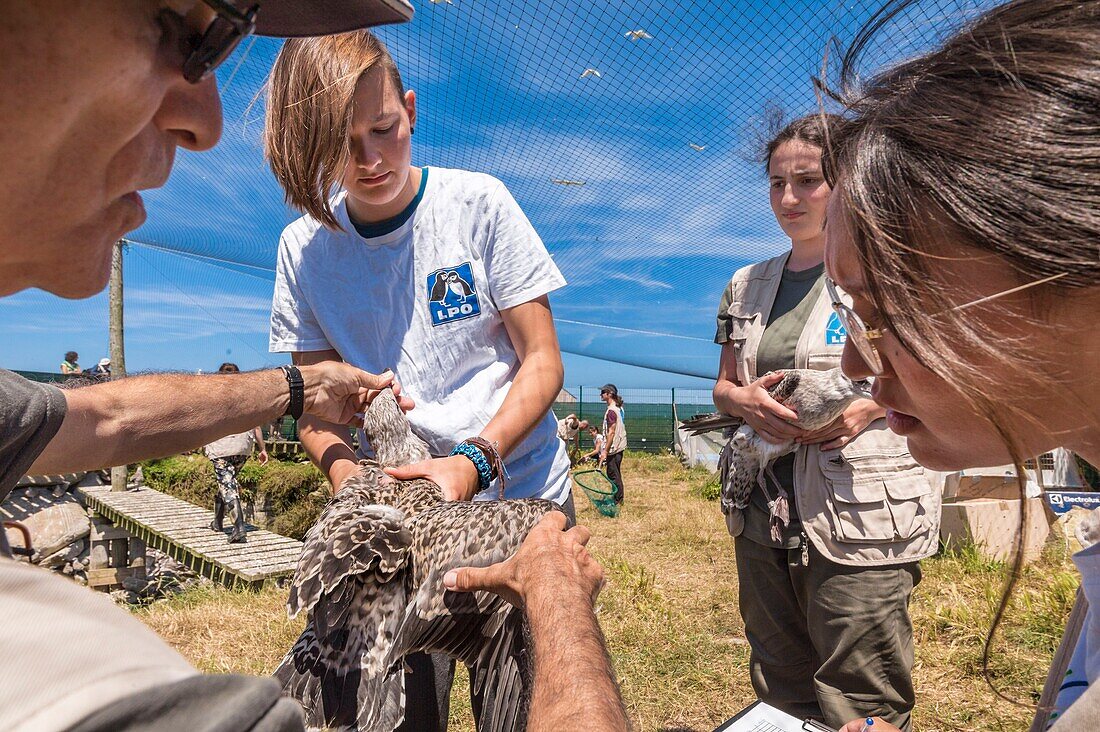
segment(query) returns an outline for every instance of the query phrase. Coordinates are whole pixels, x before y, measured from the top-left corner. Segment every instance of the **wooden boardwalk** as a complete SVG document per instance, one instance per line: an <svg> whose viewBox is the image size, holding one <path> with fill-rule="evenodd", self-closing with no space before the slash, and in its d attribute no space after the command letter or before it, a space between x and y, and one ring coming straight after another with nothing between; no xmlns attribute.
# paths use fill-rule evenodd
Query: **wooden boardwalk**
<svg viewBox="0 0 1100 732"><path fill-rule="evenodd" d="M109 485L77 488L90 509L151 547L163 552L200 574L228 586L259 588L266 580L292 575L303 546L301 542L263 530L250 530L245 543L227 544L227 534L211 532L209 526L213 519L212 512L150 488L142 487L120 492L112 492Z"/></svg>

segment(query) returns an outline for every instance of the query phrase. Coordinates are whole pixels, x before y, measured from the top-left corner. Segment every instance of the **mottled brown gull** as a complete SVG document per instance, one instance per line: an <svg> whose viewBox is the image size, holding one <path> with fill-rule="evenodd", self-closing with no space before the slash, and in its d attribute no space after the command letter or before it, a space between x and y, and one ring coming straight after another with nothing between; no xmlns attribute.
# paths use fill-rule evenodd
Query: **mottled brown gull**
<svg viewBox="0 0 1100 732"><path fill-rule="evenodd" d="M365 416L364 426L377 460L362 461L359 472L346 480L309 533L291 586L288 609L292 617L305 610L309 614L306 628L275 673L286 693L302 702L309 726L341 729L393 731L404 719L404 658L413 652L445 653L473 667L472 686L486 695L478 730L511 731L525 728L527 664L520 611L493 594L446 592L441 581L449 569L465 566L485 566L509 558L539 519L557 506L539 499L461 502L444 502L439 486L427 480L397 481L382 470L429 458L428 446L414 434L389 389L374 399Z"/></svg>

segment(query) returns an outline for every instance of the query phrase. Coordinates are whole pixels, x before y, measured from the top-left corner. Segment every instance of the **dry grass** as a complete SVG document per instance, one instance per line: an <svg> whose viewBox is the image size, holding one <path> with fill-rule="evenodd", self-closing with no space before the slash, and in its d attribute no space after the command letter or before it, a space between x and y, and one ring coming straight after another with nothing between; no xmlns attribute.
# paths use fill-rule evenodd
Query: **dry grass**
<svg viewBox="0 0 1100 732"><path fill-rule="evenodd" d="M624 463L628 504L619 519L602 518L578 493L579 520L593 530L590 548L607 569L609 582L600 599L599 611L632 719L639 730L710 730L754 699L748 676L748 651L738 610L732 546L715 503L699 497L708 481L704 473L683 470L673 458L630 455ZM998 700L980 676L981 643L1000 592L1005 567L984 561L971 552L924 561L924 580L914 593L913 612L917 641L915 729L925 732L944 730L1025 730L1031 713ZM296 637L302 622L285 620L285 592L273 588L257 593L236 593L218 589L197 590L139 611L139 616L203 671L269 674ZM1064 552L1053 551L1026 573L991 667L997 684L1011 696L1033 704L1073 598L1076 580ZM460 669L452 698L452 730L473 730L464 671Z"/></svg>

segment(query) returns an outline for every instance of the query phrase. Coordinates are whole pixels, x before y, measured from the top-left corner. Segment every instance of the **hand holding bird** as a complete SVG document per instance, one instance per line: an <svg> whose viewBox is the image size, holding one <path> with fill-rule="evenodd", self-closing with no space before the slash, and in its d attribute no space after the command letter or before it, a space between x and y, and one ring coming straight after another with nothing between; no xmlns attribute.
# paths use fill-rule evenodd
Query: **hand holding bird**
<svg viewBox="0 0 1100 732"><path fill-rule="evenodd" d="M885 410L870 399L860 399L852 403L835 421L818 430L805 432L795 439L799 445L818 444L823 451L842 448L875 420L885 416Z"/></svg>
<svg viewBox="0 0 1100 732"><path fill-rule="evenodd" d="M838 367L827 371L797 369L767 374L746 387L736 387L728 393L729 401L737 415L719 413L695 416L682 422L682 428L695 435L719 429L725 430L728 441L719 458L722 491L721 502L724 514L746 508L756 485L763 491L770 507L772 538L778 541L789 521L789 496L771 471L771 465L776 459L797 449L797 437L830 435L840 420L846 432L856 427L871 413L856 409L850 423L842 420L852 403L869 398L870 382L849 380ZM769 491L765 476L770 477L776 489L774 494Z"/></svg>
<svg viewBox="0 0 1100 732"><path fill-rule="evenodd" d="M772 372L762 376L747 386L730 391L728 403L720 405L732 416L742 418L762 439L775 444L781 444L804 435L805 431L796 425L798 414L789 407L777 401L770 392L784 377L784 372Z"/></svg>
<svg viewBox="0 0 1100 732"><path fill-rule="evenodd" d="M585 527L577 526L566 530L567 521L564 514L555 511L549 513L531 530L516 554L503 562L482 568L470 567L455 569L445 574L444 585L449 590L465 592L480 590L491 592L503 598L516 607L524 608L533 594L544 592L553 596L568 588L574 588L583 593L593 605L605 582L603 569L588 553L586 547L591 535Z"/></svg>
<svg viewBox="0 0 1100 732"><path fill-rule="evenodd" d="M479 490L479 477L476 468L469 458L461 455L454 455L446 457L435 458L407 465L395 467L386 467L385 472L396 479L404 481L422 478L432 481L442 489L444 501L470 501Z"/></svg>

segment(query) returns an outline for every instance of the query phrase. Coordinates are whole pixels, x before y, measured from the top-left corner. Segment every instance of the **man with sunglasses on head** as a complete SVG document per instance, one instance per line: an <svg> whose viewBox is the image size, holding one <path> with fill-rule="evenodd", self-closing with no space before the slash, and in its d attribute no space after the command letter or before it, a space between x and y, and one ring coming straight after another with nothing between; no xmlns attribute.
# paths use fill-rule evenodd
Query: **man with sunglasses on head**
<svg viewBox="0 0 1100 732"><path fill-rule="evenodd" d="M177 147L202 152L217 143L223 119L213 69L251 32L267 35L323 34L408 19L413 10L402 0L262 0L236 4L221 0L0 0L0 160L0 297L35 287L69 298L89 297L106 286L114 242L146 219L140 191L165 184ZM12 560L5 532L0 531L0 717L6 730L238 729L301 730L300 712L292 702L281 701L275 681L236 676L204 676L111 600L38 568ZM22 474L58 473L116 465L181 452L286 414L314 414L346 425L391 380L338 363L315 367L208 376L150 375L62 391L0 370L0 498L6 497Z"/></svg>
<svg viewBox="0 0 1100 732"><path fill-rule="evenodd" d="M222 113L213 71L250 33L272 36L323 35L409 19L413 8L403 0L0 0L0 160L0 298L34 286L66 298L87 298L106 287L114 242L146 220L140 192L166 183L177 146L198 152L211 148L221 135ZM38 568L13 561L4 531L0 531L0 717L6 730L301 730L300 709L281 696L274 680L200 674L152 632L106 598ZM308 414L347 425L392 378L331 362L302 368L207 376L148 375L64 391L0 370L0 500L22 475L96 468L181 452L286 414ZM604 684L590 683L592 689L615 689L591 609L603 573L582 548L587 535L547 521L512 561L486 569L459 571L454 589L488 589L528 605L534 634L546 648L594 653L588 665L603 670ZM551 724L563 710L552 711L560 684L574 682L543 661L536 668L534 714ZM572 645L556 635L562 613L588 620L574 624L589 635ZM552 602L566 590L572 602ZM574 713L588 705L572 703Z"/></svg>

